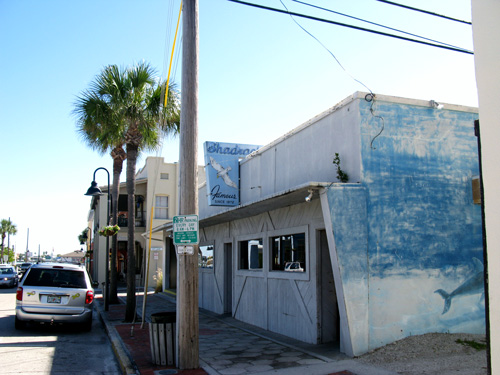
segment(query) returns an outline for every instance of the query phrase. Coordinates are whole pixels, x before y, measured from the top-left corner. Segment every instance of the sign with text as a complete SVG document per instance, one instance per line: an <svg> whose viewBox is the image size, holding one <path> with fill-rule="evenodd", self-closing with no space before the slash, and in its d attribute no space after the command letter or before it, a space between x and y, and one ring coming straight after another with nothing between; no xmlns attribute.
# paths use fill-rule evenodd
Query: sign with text
<svg viewBox="0 0 500 375"><path fill-rule="evenodd" d="M262 146L253 145L215 142L204 142L205 168L207 184L208 202L208 206L235 206L239 205L239 161Z"/></svg>
<svg viewBox="0 0 500 375"><path fill-rule="evenodd" d="M184 246L178 245L180 246L176 246L177 250L177 253L180 254L194 255L194 247L192 246Z"/></svg>
<svg viewBox="0 0 500 375"><path fill-rule="evenodd" d="M197 215L182 215L178 216L173 216L173 241L174 245L197 245L199 242L199 221Z"/></svg>

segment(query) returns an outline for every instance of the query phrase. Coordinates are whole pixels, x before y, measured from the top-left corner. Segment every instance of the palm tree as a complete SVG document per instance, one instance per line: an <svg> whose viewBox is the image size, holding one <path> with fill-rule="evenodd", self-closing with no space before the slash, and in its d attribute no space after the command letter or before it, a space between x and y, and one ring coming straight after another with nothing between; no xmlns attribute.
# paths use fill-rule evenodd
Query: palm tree
<svg viewBox="0 0 500 375"><path fill-rule="evenodd" d="M73 112L77 118L77 130L83 140L92 148L102 154L110 152L113 162L113 183L111 192L112 220L112 225L117 225L119 187L120 177L123 167L123 161L127 158L124 148L122 119L117 116L119 109L115 108L114 104L109 98L114 98L113 90L117 89L113 86L113 77L116 73L113 66L104 69L91 86L90 90L84 91L77 99ZM117 292L117 236L113 236L111 247L110 286L110 303L118 303Z"/></svg>
<svg viewBox="0 0 500 375"><path fill-rule="evenodd" d="M1 262L3 261L4 249L4 242L7 235L14 235L17 233L17 229L16 225L12 223L12 222L9 217L8 221L7 219L2 219L0 225L0 231L2 238L1 246L0 261Z"/></svg>
<svg viewBox="0 0 500 375"><path fill-rule="evenodd" d="M125 145L127 163L126 174L128 201L127 260L127 292L126 321L132 321L135 313L135 243L134 235L135 225L135 179L137 158L141 151L154 149L160 145L163 136L178 133L180 120L180 107L177 93L173 84L169 86L167 93L169 101L166 109L162 104L162 93L165 89L165 84L155 80L155 72L148 63L141 62L127 69L121 69L115 65L107 66L97 78L90 90L84 93L77 103L96 100L95 110L89 111L81 105L83 111L77 110L77 113L89 113L89 123L85 118L81 121L83 133L89 136L89 144L93 145L93 139L105 150L110 149L114 161L113 176L113 224L116 224L119 177L125 155L122 151ZM116 239L113 239L112 251L116 251ZM116 263L112 269L116 274ZM116 256L112 256L112 262L116 260Z"/></svg>

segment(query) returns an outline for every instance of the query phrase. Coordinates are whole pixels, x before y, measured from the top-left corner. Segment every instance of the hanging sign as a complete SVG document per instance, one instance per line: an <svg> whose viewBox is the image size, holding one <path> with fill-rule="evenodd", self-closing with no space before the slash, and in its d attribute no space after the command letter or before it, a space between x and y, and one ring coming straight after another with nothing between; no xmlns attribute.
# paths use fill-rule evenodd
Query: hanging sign
<svg viewBox="0 0 500 375"><path fill-rule="evenodd" d="M253 145L215 142L204 142L205 170L207 183L208 203L209 206L235 206L239 205L239 161L248 155L260 148L262 146Z"/></svg>

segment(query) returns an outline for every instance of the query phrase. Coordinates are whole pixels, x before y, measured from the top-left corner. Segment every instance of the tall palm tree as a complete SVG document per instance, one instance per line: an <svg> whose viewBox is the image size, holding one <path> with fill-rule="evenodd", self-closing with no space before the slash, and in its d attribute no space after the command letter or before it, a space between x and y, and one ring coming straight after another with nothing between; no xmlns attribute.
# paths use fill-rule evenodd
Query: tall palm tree
<svg viewBox="0 0 500 375"><path fill-rule="evenodd" d="M178 133L180 121L180 107L177 100L171 100L166 110L162 106L161 96L162 90L162 85L155 82L154 77L155 73L149 64L141 63L127 69L125 82L128 87L124 109L126 124L125 140L127 155L127 162L126 179L128 199L128 218L127 253L128 260L127 285L127 302L125 320L130 321L134 320L135 310L135 243L134 238L135 216L135 180L137 159L141 151L147 149L153 150L159 146L164 135ZM170 90L166 90L170 97Z"/></svg>
<svg viewBox="0 0 500 375"><path fill-rule="evenodd" d="M12 223L12 222L9 217L9 219L2 219L0 225L0 231L2 239L1 241L1 245L0 262L3 262L4 248L4 242L7 235L14 235L17 233L17 229L16 225Z"/></svg>
<svg viewBox="0 0 500 375"><path fill-rule="evenodd" d="M167 94L169 99L166 109L162 104L162 94L165 90L165 85L155 79L155 70L148 64L143 62L126 69L121 69L115 65L107 66L97 78L91 89L81 97L88 96L88 99L98 98L100 103L97 107L96 111L99 121L90 121L99 126L89 126L85 132L102 144L104 139L109 135L110 143L104 143L106 149L119 144L122 150L112 147L112 155L115 161L124 159L122 151L125 145L127 163L126 174L128 201L127 258L127 292L126 321L132 321L135 314L135 241L134 237L135 223L135 179L137 158L142 150L153 150L159 146L164 135L178 134L180 119L180 108L178 95L173 84L168 87ZM117 180L114 165L113 182L113 221L117 216L117 206L119 175ZM117 248L115 239L112 252Z"/></svg>
<svg viewBox="0 0 500 375"><path fill-rule="evenodd" d="M114 96L110 93L114 89L113 82L113 69L105 68L92 84L90 89L83 92L77 99L73 112L77 118L77 130L84 142L101 154L110 153L113 161L113 181L111 193L112 219L112 225L117 225L119 187L120 177L123 167L123 162L126 158L124 147L122 121L117 115L117 110L108 98ZM117 236L113 236L111 247L110 284L109 303L118 303L117 292Z"/></svg>

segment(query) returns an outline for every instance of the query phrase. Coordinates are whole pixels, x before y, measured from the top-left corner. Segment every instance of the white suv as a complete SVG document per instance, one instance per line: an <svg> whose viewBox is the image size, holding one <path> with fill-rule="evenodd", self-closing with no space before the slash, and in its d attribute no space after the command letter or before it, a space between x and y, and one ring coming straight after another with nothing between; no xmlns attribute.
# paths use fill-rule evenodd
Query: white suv
<svg viewBox="0 0 500 375"><path fill-rule="evenodd" d="M27 322L56 323L79 323L85 331L90 331L92 326L92 318L94 298L94 289L88 273L84 267L72 264L52 263L40 263L31 266L19 284L16 296L16 306L15 329L23 329Z"/></svg>

